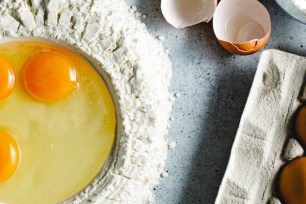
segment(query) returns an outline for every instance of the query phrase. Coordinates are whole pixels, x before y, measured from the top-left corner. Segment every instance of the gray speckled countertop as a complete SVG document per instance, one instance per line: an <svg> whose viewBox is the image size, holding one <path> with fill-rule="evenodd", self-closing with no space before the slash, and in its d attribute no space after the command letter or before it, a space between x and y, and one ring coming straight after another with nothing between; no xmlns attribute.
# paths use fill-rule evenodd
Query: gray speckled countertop
<svg viewBox="0 0 306 204"><path fill-rule="evenodd" d="M160 10L160 0L126 0L129 5L137 7L139 12L146 15L142 20L147 26L153 36L165 36L164 46L171 49L170 56L173 63L173 76L171 89L174 93L179 92L181 97L176 100L172 115L175 119L172 123L168 140L177 142L177 146L174 150L169 152L166 169L169 174L155 190L156 194L156 200L158 204L167 204L186 203L191 204L202 203L206 204L214 203L230 154L231 148L242 112L244 108L256 69L260 53L249 56L237 56L229 54L219 45L214 35L211 23L207 24L203 23L189 28L178 30L170 26L164 19ZM306 25L300 23L290 17L281 10L273 0L264 0L263 4L268 8L272 19L272 34L270 40L265 49L272 48L306 56Z"/></svg>

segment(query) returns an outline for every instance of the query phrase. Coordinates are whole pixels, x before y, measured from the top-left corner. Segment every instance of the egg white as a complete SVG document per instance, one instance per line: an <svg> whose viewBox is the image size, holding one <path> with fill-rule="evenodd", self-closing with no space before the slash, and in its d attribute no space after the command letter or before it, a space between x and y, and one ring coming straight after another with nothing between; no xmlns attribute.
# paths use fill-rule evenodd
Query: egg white
<svg viewBox="0 0 306 204"><path fill-rule="evenodd" d="M111 150L114 141L116 121L115 108L110 94L106 85L98 74L89 64L76 54L64 48L46 43L31 41L19 41L0 44L0 56L8 60L13 66L16 76L16 86L10 97L4 101L0 101L0 128L15 138L19 145L21 154L20 164L14 176L4 183L0 184L0 202L11 203L33 204L58 202L68 198L79 192L83 188L99 173ZM76 65L79 88L69 96L55 104L46 104L35 100L25 91L22 80L22 70L28 59L36 53L42 51L56 51L70 59Z"/></svg>

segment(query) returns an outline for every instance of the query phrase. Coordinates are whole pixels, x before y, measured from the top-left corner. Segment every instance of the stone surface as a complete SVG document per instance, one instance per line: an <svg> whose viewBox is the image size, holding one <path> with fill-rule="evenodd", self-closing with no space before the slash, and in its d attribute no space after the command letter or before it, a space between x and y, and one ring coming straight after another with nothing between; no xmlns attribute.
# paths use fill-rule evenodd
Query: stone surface
<svg viewBox="0 0 306 204"><path fill-rule="evenodd" d="M139 12L147 18L140 18L148 27L149 31L155 36L164 36L164 46L170 49L170 56L173 62L173 70L172 89L174 93L180 92L180 96L176 101L172 115L173 119L168 139L177 142L176 148L169 152L166 169L170 173L168 177L163 179L160 185L156 187L156 200L158 204L194 203L214 203L218 190L228 162L232 145L253 79L258 62L260 53L249 56L237 56L229 54L219 45L214 35L211 23L207 24L203 23L189 28L178 30L170 26L164 19L160 10L160 1L126 0L129 5L137 7ZM278 49L300 55L306 56L306 25L300 23L293 19L280 9L274 1L264 0L263 4L268 8L272 19L272 35L266 48Z"/></svg>

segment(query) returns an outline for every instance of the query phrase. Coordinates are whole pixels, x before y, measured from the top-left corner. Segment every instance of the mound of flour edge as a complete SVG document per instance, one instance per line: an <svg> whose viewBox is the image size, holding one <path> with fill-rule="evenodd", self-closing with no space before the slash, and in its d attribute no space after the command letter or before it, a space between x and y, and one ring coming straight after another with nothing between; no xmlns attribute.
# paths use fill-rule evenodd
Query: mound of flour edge
<svg viewBox="0 0 306 204"><path fill-rule="evenodd" d="M35 38L50 39L67 44L86 54L91 60L98 64L98 72L105 72L110 79L115 93L122 128L119 128L116 148L108 165L108 169L103 171L83 192L64 202L65 203L154 203L153 187L158 184L165 165L168 147L168 143L164 136L168 134L169 117L174 97L168 92L171 76L171 63L161 43L150 35L146 29L145 25L135 18L129 7L121 0L32 0L28 1L20 0L3 0L0 4L0 36L2 40L9 38Z"/></svg>

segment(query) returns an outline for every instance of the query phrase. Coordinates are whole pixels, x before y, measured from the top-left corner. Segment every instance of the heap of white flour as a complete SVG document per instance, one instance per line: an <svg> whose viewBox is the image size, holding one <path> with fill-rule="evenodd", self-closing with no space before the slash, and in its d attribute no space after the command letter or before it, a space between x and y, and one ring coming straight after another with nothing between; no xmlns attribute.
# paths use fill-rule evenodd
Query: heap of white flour
<svg viewBox="0 0 306 204"><path fill-rule="evenodd" d="M250 93L239 127L231 153L231 157L216 200L216 204L257 204L262 203L281 204L275 192L277 183L276 179L281 167L290 160L303 155L304 151L298 141L293 137L291 129L291 124L294 113L296 112L302 101L306 99L306 89L305 84L306 78L306 58L275 50L267 50L262 54Z"/></svg>
<svg viewBox="0 0 306 204"><path fill-rule="evenodd" d="M123 0L43 0L3 0L0 4L0 36L3 41L7 38L36 37L56 40L60 43L66 44L82 53L86 53L88 59L96 65L99 72L105 72L110 79L119 116L117 144L106 169L81 193L64 203L150 203L154 202L154 197L152 192L153 186L157 185L164 168L168 148L168 144L164 137L168 132L169 116L172 107L173 97L168 91L171 75L171 63L161 43L149 35L144 25L137 20Z"/></svg>

